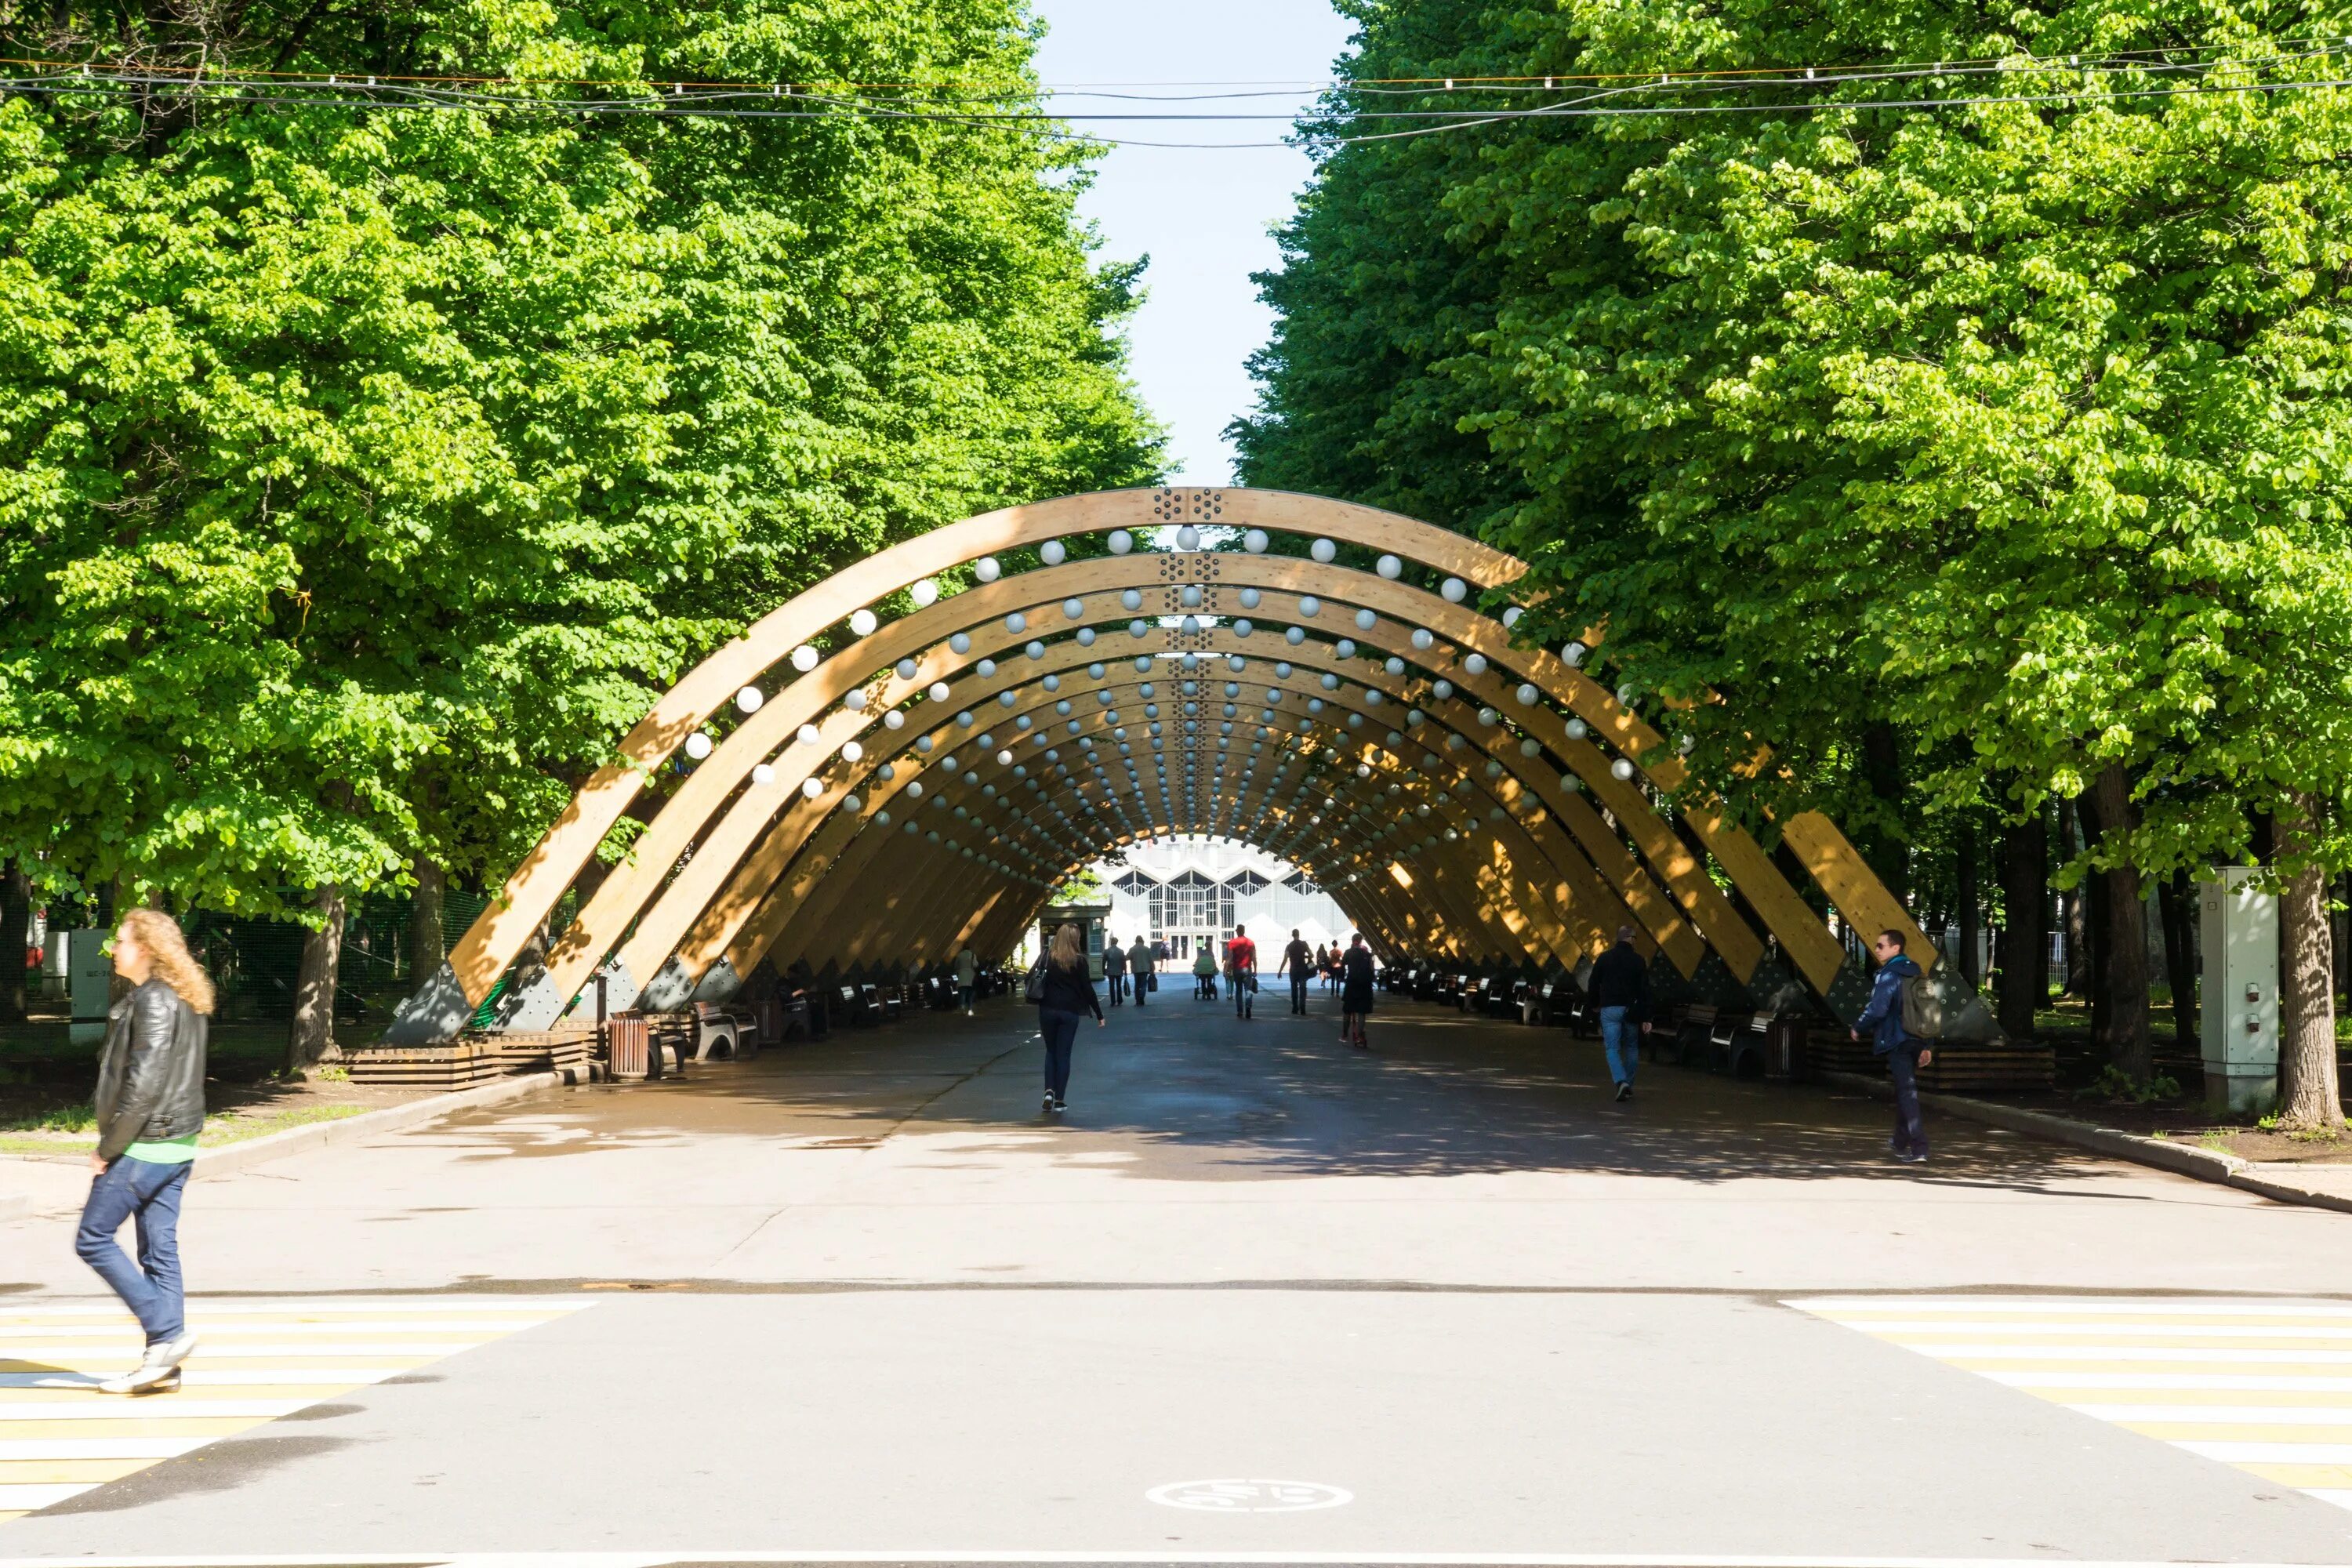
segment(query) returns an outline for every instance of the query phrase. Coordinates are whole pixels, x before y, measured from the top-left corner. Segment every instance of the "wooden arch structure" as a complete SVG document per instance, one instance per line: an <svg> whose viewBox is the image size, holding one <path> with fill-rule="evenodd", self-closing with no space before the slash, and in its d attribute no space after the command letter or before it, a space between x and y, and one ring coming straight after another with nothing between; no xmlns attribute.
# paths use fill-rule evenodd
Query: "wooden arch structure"
<svg viewBox="0 0 2352 1568"><path fill-rule="evenodd" d="M1003 955L1071 869L1123 845L1182 832L1245 838L1305 868L1383 952L1468 963L1531 961L1577 971L1629 924L1668 990L1761 1010L1811 995L1850 1020L1869 985L1784 865L1854 929L1899 929L1932 964L1932 945L1828 818L1808 812L1780 825L1788 855L1775 858L1686 784L1675 747L1562 653L1514 645L1504 600L1525 563L1468 537L1380 510L1307 495L1233 489L1160 489L1087 494L992 512L921 535L859 563L772 612L685 677L635 725L384 1033L387 1045L446 1039L467 1026L656 775L708 746L547 950L546 963L500 997L499 1027L548 1028L602 972L610 1006L663 1010L730 995L766 956L822 971L938 962L964 945ZM1242 549L1200 549L1199 530L1235 530ZM976 584L942 595L936 576L968 565ZM1139 547L1149 530L1176 530L1175 552ZM1309 542L1305 555L1269 551L1277 535ZM1966 1032L1990 1035L1990 1015L1970 1005Z"/></svg>

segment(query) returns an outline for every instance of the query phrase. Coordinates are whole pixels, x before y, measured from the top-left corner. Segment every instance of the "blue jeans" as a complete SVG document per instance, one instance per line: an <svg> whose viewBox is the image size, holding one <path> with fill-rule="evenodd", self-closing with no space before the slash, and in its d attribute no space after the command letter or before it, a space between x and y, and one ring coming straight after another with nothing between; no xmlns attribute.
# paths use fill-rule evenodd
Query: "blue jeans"
<svg viewBox="0 0 2352 1568"><path fill-rule="evenodd" d="M181 1203L190 1169L189 1163L158 1163L122 1156L94 1178L77 1231L76 1251L110 1286L137 1317L151 1345L177 1337L184 1331L184 1287L176 1236ZM122 1223L135 1215L139 1259L135 1268L114 1239Z"/></svg>
<svg viewBox="0 0 2352 1568"><path fill-rule="evenodd" d="M1058 1100L1066 1097L1071 1068L1072 1053L1081 1017L1077 1013L1062 1009L1041 1007L1039 1012L1041 1035L1045 1047L1045 1089Z"/></svg>
<svg viewBox="0 0 2352 1568"><path fill-rule="evenodd" d="M971 985L960 985L958 989L961 1006L968 1012L971 1011L974 1001L975 988Z"/></svg>
<svg viewBox="0 0 2352 1568"><path fill-rule="evenodd" d="M1916 1154L1924 1158L1929 1152L1916 1080L1917 1047L1907 1042L1896 1048L1885 1058L1895 1093L1895 1115L1892 1146L1899 1152Z"/></svg>
<svg viewBox="0 0 2352 1568"><path fill-rule="evenodd" d="M1599 1019L1605 1053L1613 1083L1629 1084L1633 1082L1638 1057L1639 1026L1630 1016L1632 1009L1625 1006L1609 1006L1599 1009Z"/></svg>

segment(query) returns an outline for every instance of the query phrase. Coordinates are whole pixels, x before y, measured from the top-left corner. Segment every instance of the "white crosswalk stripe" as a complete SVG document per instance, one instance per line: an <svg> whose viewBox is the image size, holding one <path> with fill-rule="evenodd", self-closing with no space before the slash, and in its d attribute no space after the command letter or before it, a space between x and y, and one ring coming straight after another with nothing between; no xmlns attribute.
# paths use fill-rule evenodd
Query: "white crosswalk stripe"
<svg viewBox="0 0 2352 1568"><path fill-rule="evenodd" d="M2036 1396L2352 1510L2352 1304L2244 1298L1996 1298L1955 1296L1802 1299L1787 1304Z"/></svg>
<svg viewBox="0 0 2352 1568"><path fill-rule="evenodd" d="M96 1385L138 1360L138 1326L110 1303L42 1303L0 1308L0 1522L60 1503L88 1489L257 1426L581 1309L585 1299L467 1298L332 1298L190 1302L189 1322L202 1342L176 1392L128 1398L102 1394Z"/></svg>

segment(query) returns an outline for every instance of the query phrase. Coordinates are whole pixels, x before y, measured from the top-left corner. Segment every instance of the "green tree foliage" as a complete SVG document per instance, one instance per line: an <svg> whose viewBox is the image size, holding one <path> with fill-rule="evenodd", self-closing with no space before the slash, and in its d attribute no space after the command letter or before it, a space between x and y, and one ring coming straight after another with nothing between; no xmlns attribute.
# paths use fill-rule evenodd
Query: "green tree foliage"
<svg viewBox="0 0 2352 1568"><path fill-rule="evenodd" d="M2301 822L2294 855L2342 865L2352 552L2341 474L2349 437L2352 97L2311 83L2343 76L2343 58L2297 41L2347 32L2341 7L2094 0L2034 8L1811 0L1570 0L1555 8L1366 6L1361 57L1383 76L1587 74L1615 89L1672 74L1923 61L1920 74L1832 86L1677 89L1672 103L1727 112L1537 121L1334 150L1292 234L1289 266L1268 292L1291 311L1264 362L1265 407L1250 431L1251 476L1385 463L1401 407L1486 439L1444 517L1529 557L1552 596L1528 626L1557 638L1604 623L1608 679L1689 707L1664 726L1693 736L1696 773L1752 816L1801 799L1898 832L1922 810L2031 812L2051 795L2107 803L2082 868L2157 872L2246 851L2265 817ZM1390 297L1364 258L1396 240L1468 289L1433 333L1419 302ZM1870 763L1873 733L1897 736L1907 794ZM1312 132L1363 132L1353 89ZM1929 96L1990 100L1924 112L1890 102ZM1759 737L1774 746L1774 767L1743 777ZM1372 416L1348 414L1345 390L1383 400ZM2158 50L2211 69L2159 70Z"/></svg>
<svg viewBox="0 0 2352 1568"><path fill-rule="evenodd" d="M0 52L24 58L556 82L494 88L514 101L462 112L241 101L172 89L0 101L0 853L90 886L116 881L221 910L309 909L310 888L360 888L403 877L415 856L494 878L679 669L786 595L887 542L1006 500L1150 479L1159 440L1124 379L1120 324L1134 269L1096 265L1073 206L1084 165L1034 129L848 117L768 121L566 115L534 106L653 80L1025 82L1033 33L1015 0L537 4L532 0L289 0L137 10L0 0Z"/></svg>

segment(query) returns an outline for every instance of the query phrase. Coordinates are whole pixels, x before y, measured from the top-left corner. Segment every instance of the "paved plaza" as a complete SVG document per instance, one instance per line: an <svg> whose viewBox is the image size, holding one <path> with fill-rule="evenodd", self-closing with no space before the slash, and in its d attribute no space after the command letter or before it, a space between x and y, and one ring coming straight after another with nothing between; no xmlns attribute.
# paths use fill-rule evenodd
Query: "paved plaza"
<svg viewBox="0 0 2352 1568"><path fill-rule="evenodd" d="M627 1553L625 1560L1186 1561L1255 1552L1286 1561L2053 1560L2345 1563L2352 1543L2352 1219L1946 1122L1924 1172L1888 1162L1883 1109L1863 1098L1649 1068L1631 1106L1610 1102L1596 1044L1405 1004L1379 1014L1370 1055L1341 1047L1327 995L1301 1020L1274 1003L1253 1022L1170 993L1082 1035L1067 1114L1041 1117L1030 1017L1009 1002L799 1046L652 1087L575 1090L197 1182L183 1234L205 1346L182 1393L131 1403L75 1386L133 1348L127 1322L73 1258L60 1215L0 1225L0 1557L438 1562L446 1553Z"/></svg>

